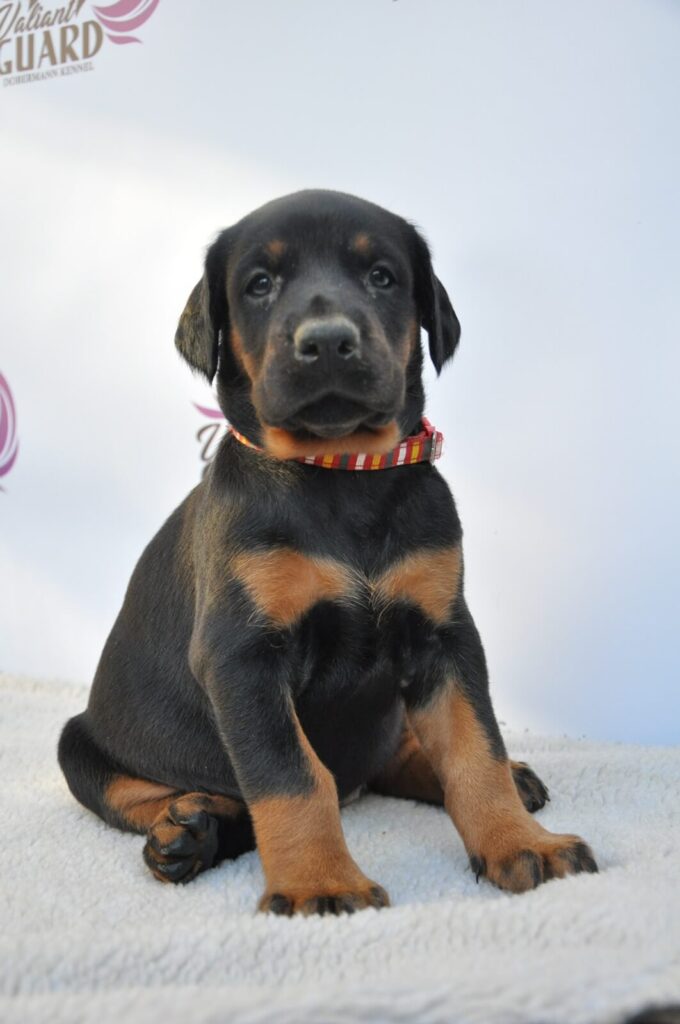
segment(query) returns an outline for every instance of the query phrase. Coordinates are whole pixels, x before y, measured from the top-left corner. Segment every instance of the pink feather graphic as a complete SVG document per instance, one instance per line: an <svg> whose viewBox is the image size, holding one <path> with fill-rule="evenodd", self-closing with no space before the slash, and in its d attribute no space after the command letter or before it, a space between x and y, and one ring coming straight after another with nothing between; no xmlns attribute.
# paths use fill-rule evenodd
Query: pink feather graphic
<svg viewBox="0 0 680 1024"><path fill-rule="evenodd" d="M137 37L129 34L140 27L149 19L156 9L161 0L118 0L109 6L93 6L94 13L100 23L106 31L107 37L111 42L120 45L136 42L142 42Z"/></svg>
<svg viewBox="0 0 680 1024"><path fill-rule="evenodd" d="M209 407L206 407L194 402L192 403L197 410L207 417L215 419L225 419L224 415L221 410L214 409Z"/></svg>
<svg viewBox="0 0 680 1024"><path fill-rule="evenodd" d="M0 478L8 473L16 460L18 452L18 439L16 429L16 413L13 398L8 384L4 376L0 372Z"/></svg>
<svg viewBox="0 0 680 1024"><path fill-rule="evenodd" d="M197 431L196 438L201 444L200 458L205 464L203 472L207 471L207 465L213 458L220 440L224 435L227 425L225 417L221 410L206 406L193 402L194 407L211 422L205 424Z"/></svg>

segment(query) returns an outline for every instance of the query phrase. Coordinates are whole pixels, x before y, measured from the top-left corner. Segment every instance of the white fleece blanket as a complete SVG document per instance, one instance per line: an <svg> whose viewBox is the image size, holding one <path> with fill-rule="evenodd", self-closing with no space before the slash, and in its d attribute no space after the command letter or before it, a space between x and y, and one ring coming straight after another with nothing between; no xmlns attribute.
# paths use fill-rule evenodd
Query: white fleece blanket
<svg viewBox="0 0 680 1024"><path fill-rule="evenodd" d="M339 918L283 919L253 913L264 881L256 852L208 872L185 887L164 886L152 879L141 858L142 839L110 829L72 800L56 764L55 747L61 723L85 706L86 687L0 676L0 762L2 782L2 850L0 932L0 1022L75 1024L80 1021L176 1024L237 1022L277 1024L416 1021L422 1024L615 1024L645 1005L680 1002L680 749L647 748L513 734L506 736L511 755L528 760L550 787L552 801L539 817L551 830L579 832L593 845L602 873L549 882L529 894L513 896L473 879L461 842L442 810L372 795L345 809L342 816L349 847L364 870L387 887L394 907Z"/></svg>

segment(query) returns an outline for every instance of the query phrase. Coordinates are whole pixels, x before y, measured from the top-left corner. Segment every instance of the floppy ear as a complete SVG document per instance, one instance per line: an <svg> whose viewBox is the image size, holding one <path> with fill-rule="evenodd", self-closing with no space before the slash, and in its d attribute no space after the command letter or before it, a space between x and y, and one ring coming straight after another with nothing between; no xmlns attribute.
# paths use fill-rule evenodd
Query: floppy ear
<svg viewBox="0 0 680 1024"><path fill-rule="evenodd" d="M228 313L226 295L226 254L227 232L223 232L207 251L203 277L194 287L182 312L175 335L175 345L182 356L194 369L204 374L211 383L217 370L220 336L227 326Z"/></svg>
<svg viewBox="0 0 680 1024"><path fill-rule="evenodd" d="M460 339L461 329L459 321L444 287L433 272L430 253L426 242L417 231L413 229L415 246L413 254L415 294L420 313L421 325L428 334L430 356L438 374L444 365L453 355Z"/></svg>

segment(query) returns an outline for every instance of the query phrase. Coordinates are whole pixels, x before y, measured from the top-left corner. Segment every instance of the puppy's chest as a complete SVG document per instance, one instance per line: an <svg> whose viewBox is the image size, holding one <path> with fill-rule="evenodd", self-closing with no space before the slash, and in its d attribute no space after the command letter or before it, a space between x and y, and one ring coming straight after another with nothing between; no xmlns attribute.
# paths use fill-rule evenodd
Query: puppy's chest
<svg viewBox="0 0 680 1024"><path fill-rule="evenodd" d="M346 678L348 686L365 674L384 675L407 683L409 675L437 653L439 632L448 624L461 579L461 558L458 544L416 547L383 565L373 566L317 554L308 554L287 546L243 554L235 561L235 571L262 619L286 636L288 644L296 650L300 663L300 679Z"/></svg>

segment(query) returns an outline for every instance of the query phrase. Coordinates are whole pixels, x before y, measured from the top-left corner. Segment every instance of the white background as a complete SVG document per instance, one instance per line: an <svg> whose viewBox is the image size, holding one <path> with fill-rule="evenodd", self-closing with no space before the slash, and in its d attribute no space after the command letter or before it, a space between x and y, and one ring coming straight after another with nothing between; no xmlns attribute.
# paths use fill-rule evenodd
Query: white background
<svg viewBox="0 0 680 1024"><path fill-rule="evenodd" d="M660 743L680 742L678 623L680 283L680 5L672 0L478 0L199 0L163 0L133 46L104 45L90 74L0 89L0 267L2 287L0 366L16 396L21 448L0 498L0 669L89 681L135 561L146 542L198 478L197 415L190 402L210 403L210 391L183 366L172 345L176 319L200 272L203 249L217 231L269 198L304 187L337 187L381 203L421 225L463 325L463 341L454 363L429 388L429 416L446 434L444 468L466 529L467 594L487 648L498 714L506 722L552 733Z"/></svg>

